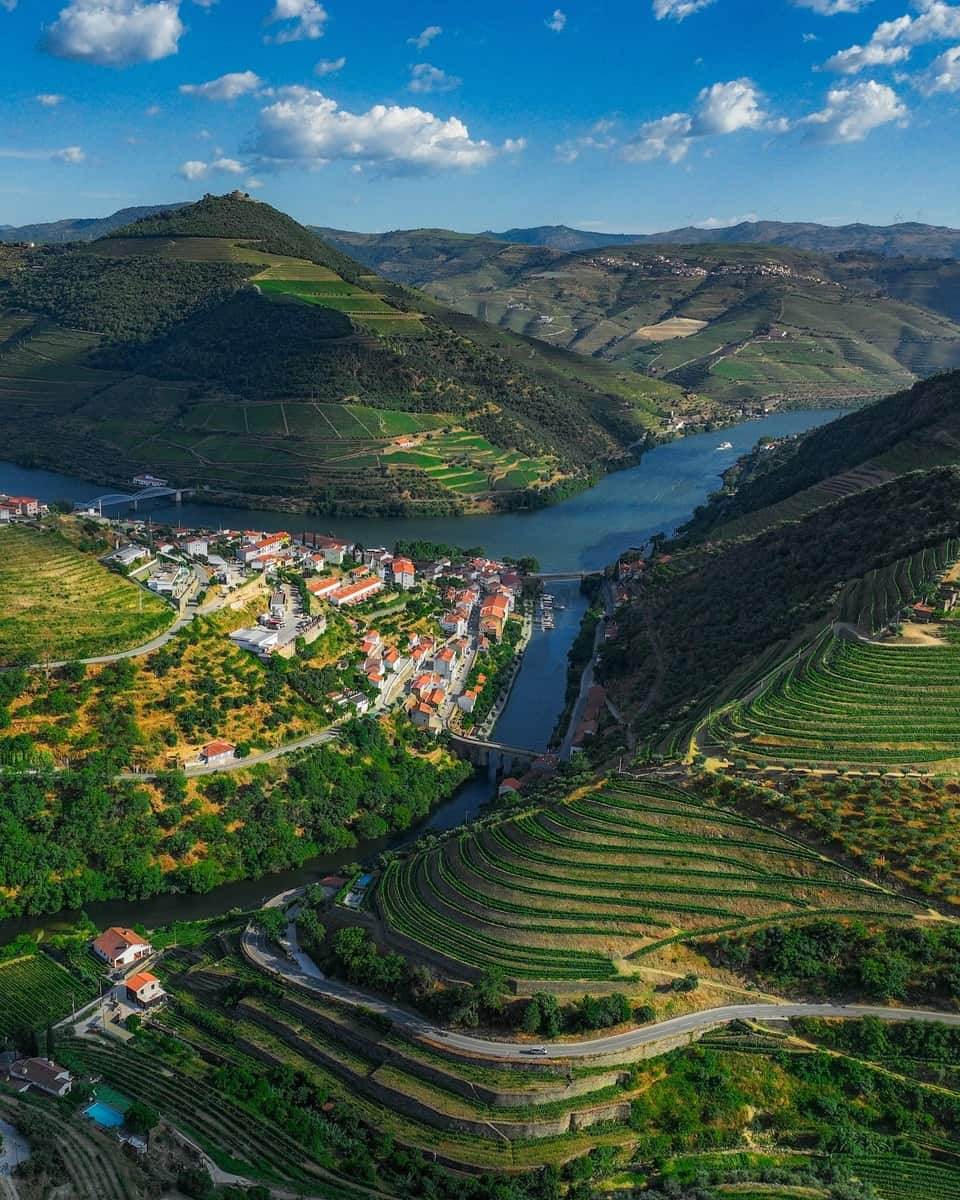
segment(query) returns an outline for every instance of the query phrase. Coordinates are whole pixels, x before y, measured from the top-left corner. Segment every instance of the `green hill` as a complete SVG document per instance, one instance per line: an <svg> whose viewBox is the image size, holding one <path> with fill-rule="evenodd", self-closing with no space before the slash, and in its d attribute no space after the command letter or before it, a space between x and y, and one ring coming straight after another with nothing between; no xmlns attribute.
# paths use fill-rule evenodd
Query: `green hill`
<svg viewBox="0 0 960 1200"><path fill-rule="evenodd" d="M212 492L267 497L286 506L364 513L447 512L540 505L610 468L632 460L632 448L680 396L678 388L491 328L378 277L285 215L238 192L143 218L88 245L0 249L0 405L19 460L54 466L68 460L93 480L121 483L143 469Z"/></svg>
<svg viewBox="0 0 960 1200"><path fill-rule="evenodd" d="M666 380L699 397L699 404L677 415L686 420L692 411L713 417L748 404L772 406L872 399L937 371L960 365L960 270L953 262L891 259L858 250L831 256L780 245L615 245L571 252L549 245L508 243L484 234L472 237L441 230L413 230L371 236L328 231L334 243L388 277L424 290L444 303L492 323L641 375Z"/></svg>

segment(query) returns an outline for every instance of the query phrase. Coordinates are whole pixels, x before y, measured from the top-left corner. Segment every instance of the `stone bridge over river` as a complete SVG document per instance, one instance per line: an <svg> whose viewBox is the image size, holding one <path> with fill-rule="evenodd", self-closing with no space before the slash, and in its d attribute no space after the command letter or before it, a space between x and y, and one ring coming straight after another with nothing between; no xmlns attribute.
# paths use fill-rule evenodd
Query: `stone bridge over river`
<svg viewBox="0 0 960 1200"><path fill-rule="evenodd" d="M544 751L514 747L499 742L472 738L457 734L451 734L450 747L461 757L479 767L486 769L491 779L509 775L522 775Z"/></svg>

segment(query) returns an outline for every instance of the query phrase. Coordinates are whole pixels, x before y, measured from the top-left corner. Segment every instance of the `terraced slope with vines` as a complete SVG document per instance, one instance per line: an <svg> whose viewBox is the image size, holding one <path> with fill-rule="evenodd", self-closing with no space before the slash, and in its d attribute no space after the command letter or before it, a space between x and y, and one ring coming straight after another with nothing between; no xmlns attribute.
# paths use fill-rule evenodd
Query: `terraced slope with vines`
<svg viewBox="0 0 960 1200"><path fill-rule="evenodd" d="M389 928L462 969L498 966L514 979L602 981L630 974L638 959L673 941L828 911L906 915L910 907L891 895L865 885L812 850L752 819L709 807L694 794L651 781L620 779L562 803L453 835L439 845L390 864L378 891L378 906Z"/></svg>

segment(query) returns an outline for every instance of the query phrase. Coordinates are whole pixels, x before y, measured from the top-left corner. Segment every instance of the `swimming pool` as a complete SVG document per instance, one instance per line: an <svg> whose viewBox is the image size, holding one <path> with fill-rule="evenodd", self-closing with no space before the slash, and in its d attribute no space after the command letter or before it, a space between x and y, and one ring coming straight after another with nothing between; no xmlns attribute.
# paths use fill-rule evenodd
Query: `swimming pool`
<svg viewBox="0 0 960 1200"><path fill-rule="evenodd" d="M104 1128L117 1128L125 1123L123 1114L116 1109L101 1101L97 1101L84 1110L85 1115Z"/></svg>

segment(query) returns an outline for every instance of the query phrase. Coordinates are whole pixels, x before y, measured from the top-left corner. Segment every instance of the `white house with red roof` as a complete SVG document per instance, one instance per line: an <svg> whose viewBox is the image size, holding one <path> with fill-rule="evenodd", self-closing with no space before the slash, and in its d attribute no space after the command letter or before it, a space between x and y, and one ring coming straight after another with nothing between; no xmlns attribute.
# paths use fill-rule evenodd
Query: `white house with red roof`
<svg viewBox="0 0 960 1200"><path fill-rule="evenodd" d="M115 969L126 967L150 955L153 951L152 945L143 937L132 930L124 927L110 927L92 941L92 948L95 954Z"/></svg>
<svg viewBox="0 0 960 1200"><path fill-rule="evenodd" d="M207 766L217 766L233 761L236 756L236 746L223 740L214 740L201 747L200 754L200 761Z"/></svg>
<svg viewBox="0 0 960 1200"><path fill-rule="evenodd" d="M416 586L416 570L412 561L403 557L394 559L392 566L394 584L405 590L410 590Z"/></svg>

